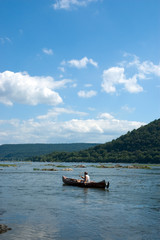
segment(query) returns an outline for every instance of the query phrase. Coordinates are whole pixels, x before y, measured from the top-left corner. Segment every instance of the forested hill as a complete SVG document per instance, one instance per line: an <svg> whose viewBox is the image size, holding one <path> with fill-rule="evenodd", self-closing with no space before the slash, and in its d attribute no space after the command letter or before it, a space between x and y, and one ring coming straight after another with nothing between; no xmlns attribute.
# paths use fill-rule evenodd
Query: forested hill
<svg viewBox="0 0 160 240"><path fill-rule="evenodd" d="M30 157L43 155L46 154L56 151L57 152L63 152L61 151L69 152L78 151L90 148L95 146L98 144L90 143L73 143L69 144L8 144L0 145L0 160L23 160Z"/></svg>
<svg viewBox="0 0 160 240"><path fill-rule="evenodd" d="M40 158L33 158L32 161L65 161L70 162L74 161L81 162L114 162L135 163L133 162L140 163L160 163L160 119L159 119L152 122L147 125L143 126L136 130L131 131L124 135L123 135L117 139L107 143L98 145L89 149L76 152L66 153L68 152L57 153L59 152L54 152Z"/></svg>

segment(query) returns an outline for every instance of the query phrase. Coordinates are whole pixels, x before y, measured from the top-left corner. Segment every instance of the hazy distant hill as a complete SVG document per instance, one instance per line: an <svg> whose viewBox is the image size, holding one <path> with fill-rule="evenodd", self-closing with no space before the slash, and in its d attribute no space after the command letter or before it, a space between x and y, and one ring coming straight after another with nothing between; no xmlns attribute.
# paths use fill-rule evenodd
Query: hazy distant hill
<svg viewBox="0 0 160 240"><path fill-rule="evenodd" d="M90 143L73 143L69 144L10 144L0 145L0 160L23 160L30 157L43 155L46 154L56 151L57 152L67 152L78 151L90 148L95 146L98 144Z"/></svg>
<svg viewBox="0 0 160 240"><path fill-rule="evenodd" d="M65 152L62 153L54 152L40 158L33 158L32 161L64 161L71 162L69 161L90 162L121 162L132 163L136 162L141 163L160 163L160 119L159 119L152 122L147 125L143 126L136 130L131 131L115 140L104 144L101 144L91 148L77 152L73 152L69 153Z"/></svg>

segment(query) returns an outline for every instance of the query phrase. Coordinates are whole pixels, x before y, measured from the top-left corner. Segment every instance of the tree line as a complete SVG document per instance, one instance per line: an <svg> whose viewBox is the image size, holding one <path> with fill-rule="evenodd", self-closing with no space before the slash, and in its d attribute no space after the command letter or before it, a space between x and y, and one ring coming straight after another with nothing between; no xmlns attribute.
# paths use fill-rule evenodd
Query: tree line
<svg viewBox="0 0 160 240"><path fill-rule="evenodd" d="M100 162L104 163L109 162L121 163L119 162L128 163L153 163L160 164L160 119L159 119L152 122L147 125L143 126L136 130L134 130L116 139L104 144L100 144L89 148L84 150L69 152L63 151L61 152L55 151L46 155L34 157L30 158L31 161L54 162L60 161L67 162Z"/></svg>
<svg viewBox="0 0 160 240"><path fill-rule="evenodd" d="M31 158L37 156L45 155L54 152L64 152L62 151L69 152L74 152L87 149L91 147L93 147L97 145L96 143L75 143L51 144L40 144L36 143L38 144L5 144L0 146L0 160L5 160L9 161L14 160L18 160L22 161L26 159L27 158Z"/></svg>

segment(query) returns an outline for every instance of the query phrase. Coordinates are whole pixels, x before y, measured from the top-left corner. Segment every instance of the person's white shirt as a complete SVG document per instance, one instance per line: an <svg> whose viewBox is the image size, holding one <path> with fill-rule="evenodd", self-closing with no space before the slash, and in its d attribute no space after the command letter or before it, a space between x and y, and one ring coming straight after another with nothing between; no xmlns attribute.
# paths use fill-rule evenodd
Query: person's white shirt
<svg viewBox="0 0 160 240"><path fill-rule="evenodd" d="M90 182L90 178L89 175L86 175L86 182Z"/></svg>

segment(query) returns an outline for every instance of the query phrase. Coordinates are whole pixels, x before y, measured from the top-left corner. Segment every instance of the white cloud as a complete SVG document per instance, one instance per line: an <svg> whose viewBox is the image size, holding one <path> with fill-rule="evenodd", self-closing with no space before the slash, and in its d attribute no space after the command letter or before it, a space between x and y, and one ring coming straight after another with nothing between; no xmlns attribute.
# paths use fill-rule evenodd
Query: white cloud
<svg viewBox="0 0 160 240"><path fill-rule="evenodd" d="M136 56L132 56L133 60L128 62L124 61L119 64L121 66L112 67L103 71L103 80L101 85L103 90L107 93L113 93L117 92L117 86L123 86L123 88L127 91L131 93L138 93L143 91L143 87L139 84L140 80L148 79L149 76L160 76L160 65L155 65L150 61L145 61L141 63L138 57ZM125 54L125 58L129 55ZM127 77L127 75L131 75L131 77Z"/></svg>
<svg viewBox="0 0 160 240"><path fill-rule="evenodd" d="M8 43L12 43L11 39L8 37L0 37L0 43L3 44L4 44L8 42Z"/></svg>
<svg viewBox="0 0 160 240"><path fill-rule="evenodd" d="M143 87L142 87L137 83L137 79L138 75L134 75L132 78L127 79L125 83L124 82L125 88L126 90L131 93L135 93L142 92L143 91Z"/></svg>
<svg viewBox="0 0 160 240"><path fill-rule="evenodd" d="M121 109L129 113L131 113L135 111L135 108L132 108L127 105L127 104L123 106L122 105Z"/></svg>
<svg viewBox="0 0 160 240"><path fill-rule="evenodd" d="M34 143L38 142L47 143L54 142L52 143L65 142L94 142L103 143L109 141L118 137L123 134L127 133L127 132L138 128L142 125L146 124L142 122L129 121L123 120L119 120L115 118L111 115L107 113L102 114L96 119L92 119L80 120L75 118L68 121L59 121L54 120L52 115L53 111L51 109L48 113L46 117L37 118L36 120L32 119L25 120L21 121L16 119L6 120L0 121L0 143ZM57 114L64 113L68 114L72 114L72 110L63 109L57 109ZM5 131L5 127L8 129Z"/></svg>
<svg viewBox="0 0 160 240"><path fill-rule="evenodd" d="M57 89L64 88L66 87L67 83L71 83L72 84L71 87L73 86L72 82L74 81L70 79L61 79L63 80L55 81L54 81L53 85L53 89Z"/></svg>
<svg viewBox="0 0 160 240"><path fill-rule="evenodd" d="M62 72L64 73L65 72L65 68L63 67L59 67L58 69Z"/></svg>
<svg viewBox="0 0 160 240"><path fill-rule="evenodd" d="M84 98L90 98L97 95L97 92L93 90L88 91L84 91L82 90L78 92L78 96Z"/></svg>
<svg viewBox="0 0 160 240"><path fill-rule="evenodd" d="M95 111L96 109L92 107L88 107L88 110L91 111Z"/></svg>
<svg viewBox="0 0 160 240"><path fill-rule="evenodd" d="M101 85L104 91L108 93L112 93L116 92L116 85L123 85L126 90L131 93L137 93L143 91L143 89L137 82L137 77L135 74L132 78L126 79L126 77L124 73L125 69L121 67L113 67L103 71L103 80Z"/></svg>
<svg viewBox="0 0 160 240"><path fill-rule="evenodd" d="M98 118L105 119L114 119L114 118L111 114L107 113L104 113L100 114Z"/></svg>
<svg viewBox="0 0 160 240"><path fill-rule="evenodd" d="M60 9L68 10L75 6L75 7L86 6L90 3L93 2L98 1L96 0L55 0L55 4L54 2L53 7L55 10Z"/></svg>
<svg viewBox="0 0 160 240"><path fill-rule="evenodd" d="M160 63L159 65L155 65L150 61L145 61L141 63L139 63L138 68L139 72L144 74L147 75L153 74L157 76L160 76Z"/></svg>
<svg viewBox="0 0 160 240"><path fill-rule="evenodd" d="M92 87L92 84L85 84L85 87L88 88Z"/></svg>
<svg viewBox="0 0 160 240"><path fill-rule="evenodd" d="M53 55L53 50L51 49L43 48L42 51L47 55Z"/></svg>
<svg viewBox="0 0 160 240"><path fill-rule="evenodd" d="M37 119L56 119L59 115L66 114L70 114L70 115L72 114L82 116L84 116L89 115L87 113L83 112L75 111L71 109L61 108L52 108L54 109L50 109L46 115L42 115L37 117Z"/></svg>
<svg viewBox="0 0 160 240"><path fill-rule="evenodd" d="M66 65L66 64L70 66L71 67L75 67L79 69L84 68L86 68L88 64L90 64L94 66L94 67L98 67L98 63L94 61L91 58L89 59L86 57L83 58L79 60L75 60L77 59L70 60L66 62L67 61L64 61L60 64L65 65Z"/></svg>
<svg viewBox="0 0 160 240"><path fill-rule="evenodd" d="M133 58L129 61L125 61L121 63L119 63L127 68L134 67L136 67L137 70L139 75L143 77L141 78L144 79L146 78L146 75L154 74L156 76L160 76L160 64L156 65L153 62L149 61L140 62L140 58L135 55L125 53L124 56L124 57L128 58L127 57Z"/></svg>
<svg viewBox="0 0 160 240"><path fill-rule="evenodd" d="M56 81L51 77L45 77L35 76L33 77L26 73L19 72L15 73L10 71L6 71L1 73L0 74L0 102L5 104L8 105L12 105L17 102L17 103L33 105L42 104L55 105L59 104L63 102L62 99L58 93L53 90L64 87L69 82L72 80L64 79L60 81Z"/></svg>
<svg viewBox="0 0 160 240"><path fill-rule="evenodd" d="M103 71L103 77L102 88L103 88L105 92L109 93L111 92L115 92L116 90L115 85L117 84L124 83L124 69L122 68L117 67L113 67Z"/></svg>

